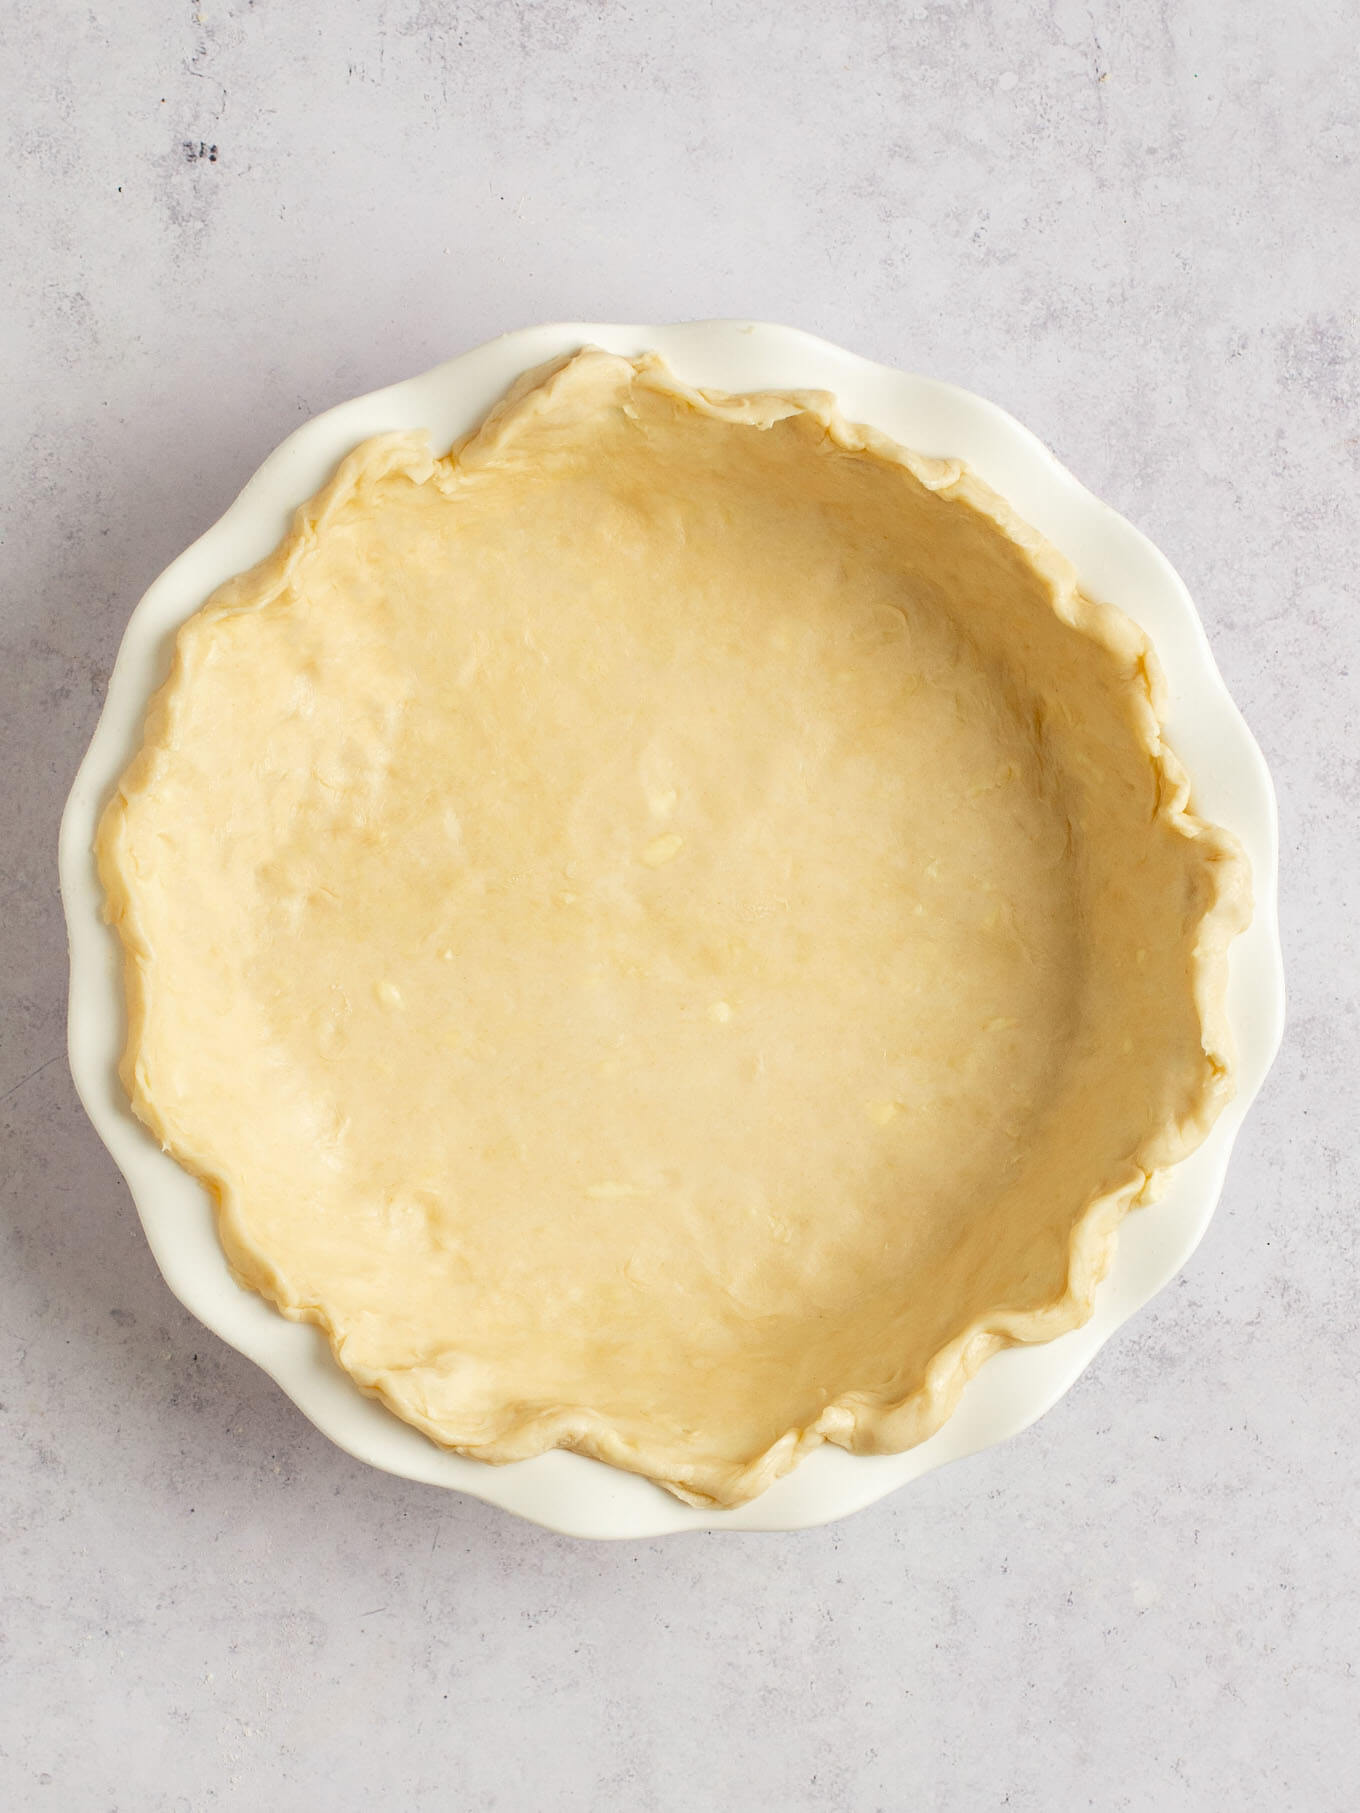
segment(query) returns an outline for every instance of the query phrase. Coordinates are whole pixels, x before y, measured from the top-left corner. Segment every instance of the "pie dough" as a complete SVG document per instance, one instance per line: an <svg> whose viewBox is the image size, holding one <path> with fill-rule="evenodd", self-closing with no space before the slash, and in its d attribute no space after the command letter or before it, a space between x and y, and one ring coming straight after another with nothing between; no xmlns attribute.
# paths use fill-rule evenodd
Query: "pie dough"
<svg viewBox="0 0 1360 1813"><path fill-rule="evenodd" d="M96 839L110 917L124 945L129 1032L122 1074L137 1115L211 1191L232 1271L290 1317L319 1323L352 1378L442 1445L497 1463L564 1446L651 1477L687 1501L734 1505L754 1497L822 1440L862 1453L904 1450L941 1426L970 1374L1002 1345L1053 1338L1087 1317L1122 1214L1200 1141L1231 1091L1224 953L1249 912L1247 867L1232 837L1191 814L1185 774L1160 739L1163 687L1147 638L1124 614L1079 595L1067 563L959 462L924 459L841 417L823 392L735 397L685 388L654 355L630 360L589 349L524 377L473 436L438 460L424 434L385 434L358 447L263 565L222 587L179 633L171 671Z"/></svg>

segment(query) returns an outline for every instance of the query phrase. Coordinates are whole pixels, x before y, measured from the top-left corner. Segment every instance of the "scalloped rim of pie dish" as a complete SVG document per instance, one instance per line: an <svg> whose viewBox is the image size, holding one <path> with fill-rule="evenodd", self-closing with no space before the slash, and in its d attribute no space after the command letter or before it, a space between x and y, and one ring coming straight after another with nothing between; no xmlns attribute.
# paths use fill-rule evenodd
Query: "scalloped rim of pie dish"
<svg viewBox="0 0 1360 1813"><path fill-rule="evenodd" d="M1092 1308L1094 1291L1109 1262L1117 1229L1124 1213L1132 1204L1150 1198L1161 1175L1199 1144L1229 1094L1228 1075L1232 1038L1224 996L1226 981L1226 947L1248 918L1246 879L1246 866L1234 852L1233 842L1188 810L1188 786L1183 771L1162 742L1161 723L1165 703L1150 659L1141 666L1146 678L1146 747L1161 776L1161 812L1180 833L1189 838L1207 839L1215 847L1217 883L1209 892L1208 906L1200 919L1191 986L1199 1014L1205 1051L1211 1054L1204 1088L1193 1111L1178 1118L1174 1128L1157 1129L1159 1137L1140 1149L1156 1157L1135 1181L1124 1180L1116 1187L1094 1197L1073 1229L1066 1287L1061 1295L1043 1309L1016 1314L996 1313L977 1318L939 1349L928 1367L925 1383L905 1399L886 1403L873 1403L862 1397L833 1402L819 1418L802 1429L791 1430L732 1478L722 1479L705 1478L669 1479L664 1482L680 1496L699 1506L718 1498L730 1505L750 1499L791 1467L803 1453L826 1440L857 1451L899 1456L898 1451L926 1441L954 1408L966 1382L990 1354L1013 1343L1048 1342L1084 1321ZM954 499L964 500L996 524L997 530L1022 548L1050 583L1055 609L1089 635L1116 636L1127 654L1131 638L1146 649L1146 640L1127 618L1103 606L1092 606L1077 587L1072 569L1034 530L1029 528L997 494L956 461L924 461L902 451L897 442L876 431L850 426L826 397L799 395L792 404L786 396L775 400L785 412L792 407L817 416L830 437L849 450L868 450L885 459L898 459L931 490L941 490ZM506 1470L497 1476L479 1476L479 1469L469 1470L449 1456L443 1457L457 1467L457 1478L449 1481L487 1498L496 1499L560 1528L575 1528L579 1534L642 1534L637 1525L665 1528L692 1527L696 1517L685 1517L677 1506L665 1517L638 1513L636 1506L619 1514L609 1514L609 1509L597 1507L592 1515L574 1516L546 1503L542 1489L529 1488L528 1493L500 1489L493 1479L509 1481L517 1474L527 1483L532 1473L544 1482L546 1467L553 1467L553 1486L548 1491L557 1494L565 1480L576 1475L563 1473L562 1466L578 1465L573 1456L546 1456L529 1467ZM768 355L777 336L797 344L807 364L813 363L811 348L819 348L828 355L871 373L882 370L844 354L786 330L767 330L737 323L722 325L699 325L687 330L568 330L532 330L481 350L482 355L499 352L501 358L496 361L503 373L507 361L515 356L511 348L520 342L526 351L537 341L532 350L543 350L545 335L567 348L574 343L622 338L626 343L616 347L619 352L632 352L631 343L647 345L647 338L662 341L666 335L711 335L714 347L735 335L766 335L762 351ZM98 735L73 791L63 826L62 868L63 872L63 893L73 928L73 980L76 973L79 940L89 935L89 928L78 927L76 901L82 882L77 866L80 859L73 854L73 839L80 834L80 820L88 827L94 811L102 801L103 789L91 781L91 767L102 767L104 773L118 772L121 759L112 747L114 736L105 733L102 750ZM583 1421L577 1413L567 1430L552 1426L551 1420L539 1420L526 1440L507 1441L487 1452L484 1458L517 1459L524 1454L551 1447L564 1436L576 1447L625 1467L636 1467L650 1473L646 1458L621 1441L616 1440L604 1421ZM264 1344L255 1339L247 1348L285 1383L300 1401L312 1398L307 1410L344 1445L381 1465L417 1476L438 1476L427 1469L409 1464L413 1457L410 1451L399 1458L392 1452L377 1454L382 1441L364 1440L355 1430L347 1440L335 1426L342 1418L332 1392L326 1392L333 1401L322 1414L317 1414L317 1401L323 1394L305 1386L302 1369L288 1366L276 1350L269 1359L260 1351ZM1281 1002L1278 987L1278 961L1273 920L1273 897L1265 897L1269 912L1263 922L1258 898L1257 926L1264 937L1264 968L1260 968L1257 982L1263 985L1258 998L1265 1012L1258 1013L1253 1035L1249 1086L1256 1089L1277 1045ZM875 1470L873 1482L861 1471L859 1492L803 1492L802 1497L809 1500L809 1508L802 1514L785 1512L770 1525L758 1516L752 1521L747 1516L741 1519L743 1527L793 1527L835 1515L843 1508L852 1508L849 1502L864 1503L895 1486L903 1475L897 1466L891 1469L899 1478L886 1477L881 1460L862 1464ZM127 1128L113 1129L109 1125L109 1105L92 1081L89 1054L92 1042L83 1036L82 1013L76 992L73 987L73 1014L70 1021L73 1034L73 1069L87 1107L130 1177L134 1168L127 1144ZM230 1320L220 1292L216 1304L209 1304L209 1293L187 1289L187 1272L170 1260L169 1249L174 1239L165 1225L153 1226L140 1188L138 1200L159 1258L172 1283L185 1298L196 1297L190 1304L212 1326ZM1256 859L1258 896L1262 877L1273 886L1273 820L1268 808L1272 805L1266 780L1266 863ZM948 392L948 386L926 386L936 392L935 404L952 397L993 414L1018 436L1024 433L977 399L967 399L964 393ZM378 393L374 399L360 399L370 405L405 391L412 394L420 384L428 383L480 356L467 354L465 359L434 373L425 381L415 381L390 393ZM720 413L725 404L690 388L676 379L674 389L695 407ZM343 432L339 419L357 408L355 404L309 425L307 430L301 430L287 448L298 446L324 421L335 422L331 437L332 445ZM140 715L140 708L126 686L122 688L121 709L124 733ZM1020 1427L1043 1408L1043 1403L1036 1403L1017 1416L1011 1411L1007 1419L1013 1427ZM175 569L171 570L152 591L138 615L144 618L158 591L164 596ZM275 467L276 493L288 484L288 478L276 469L286 462L284 449L271 464ZM742 364L742 355L751 353L751 348L738 344L729 347L729 364ZM216 552L219 570L239 566L239 554L235 561L220 548ZM804 373L791 371L788 382L779 385L780 392L793 392L804 387L795 382ZM462 406L468 415L481 415L483 407L465 400ZM1248 744L1249 751L1256 752L1234 712L1233 725ZM167 615L167 627L185 615L185 606ZM109 964L105 968L105 981L116 985L116 968ZM134 640L131 627L119 667L127 667L127 650ZM89 862L86 858L83 885L89 904ZM134 1048L138 1039L138 1026L133 1021L128 1048ZM240 1345L247 1345L239 1329L226 1336ZM112 717L112 694L116 693L121 675L116 673L111 690L111 709L104 718ZM963 1453L978 1445L976 1436L970 1436ZM1248 777L1260 787L1264 770ZM713 1523L714 1519L699 1512L697 1523ZM785 1481L782 1488L786 1499L795 1481ZM1240 1111L1247 1101L1240 1098L1235 1119L1240 1120ZM1231 707L1225 699L1217 703L1231 714ZM734 1525L733 1515L715 1520ZM266 477L262 472L256 483L256 491ZM746 395L742 408L748 408L752 398ZM312 450L312 464L316 464L318 449ZM167 1181L167 1171L161 1168L161 1182ZM262 530L258 521L254 532L258 538ZM1252 827L1260 844L1260 827ZM257 509L256 514L268 518L268 512ZM918 1473L922 1466L917 1463L910 1470ZM145 1136L135 1135L142 1141L145 1158ZM1122 1305L1125 1314L1134 1305ZM529 359L516 359L520 367ZM410 1406L402 1412L410 1419ZM1001 1379L1001 1369L995 1367L996 1376ZM553 348L553 358L563 356ZM239 514L248 499L242 498ZM256 1322L256 1334L261 1330L261 1323ZM351 445L355 438L351 432L348 438ZM191 592L186 604L193 604ZM145 699L145 686L139 695ZM1091 501L1094 509L1104 510ZM482 379L482 391L486 386L486 379ZM928 381L909 381L926 385ZM795 356L791 364L799 364ZM804 1471L811 1479L811 1470ZM976 433L976 421L971 429Z"/></svg>

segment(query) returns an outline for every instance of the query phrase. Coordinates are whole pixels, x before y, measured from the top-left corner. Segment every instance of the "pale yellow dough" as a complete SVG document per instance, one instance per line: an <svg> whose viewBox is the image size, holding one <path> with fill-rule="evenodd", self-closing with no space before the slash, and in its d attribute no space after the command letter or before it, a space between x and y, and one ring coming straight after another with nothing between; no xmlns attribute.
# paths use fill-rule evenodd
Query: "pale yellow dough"
<svg viewBox="0 0 1360 1813"><path fill-rule="evenodd" d="M687 1500L732 1505L755 1496L823 1439L859 1452L904 1449L937 1429L975 1368L1003 1343L1048 1339L1085 1319L1121 1214L1203 1136L1230 1091L1224 951L1247 914L1247 869L1230 836L1189 815L1185 779L1160 740L1160 679L1146 638L1124 615L1079 596L1066 563L959 464L925 460L841 419L825 394L732 397L686 390L660 362L587 352L526 377L473 437L438 461L422 434L382 435L355 450L268 561L220 590L183 628L138 754L101 822L97 857L126 958L130 1029L123 1073L136 1113L213 1192L232 1269L288 1315L320 1323L352 1377L437 1441L496 1463L564 1445L649 1476Z"/></svg>

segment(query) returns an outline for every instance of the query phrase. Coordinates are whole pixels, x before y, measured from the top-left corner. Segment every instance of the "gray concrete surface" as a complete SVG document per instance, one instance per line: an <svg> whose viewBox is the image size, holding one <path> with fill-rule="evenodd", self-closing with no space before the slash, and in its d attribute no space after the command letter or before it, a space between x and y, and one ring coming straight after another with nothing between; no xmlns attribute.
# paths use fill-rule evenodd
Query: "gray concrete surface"
<svg viewBox="0 0 1360 1813"><path fill-rule="evenodd" d="M1357 1306L1357 797L1360 792L1357 26L1350 0L966 5L492 3L11 0L3 6L3 599L0 605L0 1353L0 1805L65 1813L219 1809L769 1810L1348 1809L1360 1804L1360 1310ZM960 381L1006 404L1171 555L1200 601L1220 663L1270 759L1281 794L1291 1026L1278 1068L1239 1146L1219 1217L1187 1273L1112 1343L1070 1396L1031 1433L820 1533L595 1547L552 1537L468 1501L371 1473L331 1448L253 1367L197 1328L162 1286L119 1178L79 1111L63 1062L64 949L54 870L55 823L131 606L162 565L217 516L265 453L305 415L521 324L560 318L651 320L733 314L794 322L879 358Z"/></svg>

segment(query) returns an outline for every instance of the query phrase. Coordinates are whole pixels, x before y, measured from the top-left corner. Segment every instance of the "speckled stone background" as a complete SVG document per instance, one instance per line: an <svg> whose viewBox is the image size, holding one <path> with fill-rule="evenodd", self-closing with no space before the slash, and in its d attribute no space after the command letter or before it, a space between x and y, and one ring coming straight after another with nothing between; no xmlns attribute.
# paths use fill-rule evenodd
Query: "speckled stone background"
<svg viewBox="0 0 1360 1813"><path fill-rule="evenodd" d="M0 1806L58 1813L392 1808L770 1813L833 1810L1350 1809L1360 1805L1360 1310L1357 1306L1357 800L1360 796L1357 30L1353 0L938 4L488 3L7 0L3 14L3 554L0 854L1 1351ZM219 514L265 453L306 415L522 324L562 318L651 320L733 314L798 323L875 357L963 382L1008 406L1168 552L1200 601L1219 661L1271 761L1280 791L1291 1027L1278 1067L1238 1148L1220 1214L1194 1262L1033 1432L820 1533L596 1546L559 1539L455 1496L376 1475L332 1449L252 1366L199 1329L161 1285L121 1181L79 1111L63 1062L64 942L53 867L56 821L131 607L160 567Z"/></svg>

